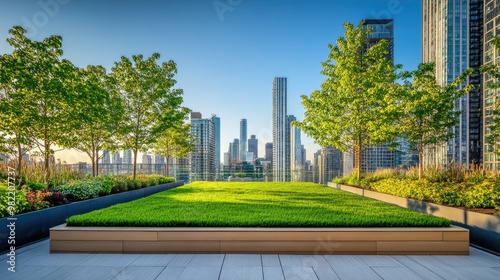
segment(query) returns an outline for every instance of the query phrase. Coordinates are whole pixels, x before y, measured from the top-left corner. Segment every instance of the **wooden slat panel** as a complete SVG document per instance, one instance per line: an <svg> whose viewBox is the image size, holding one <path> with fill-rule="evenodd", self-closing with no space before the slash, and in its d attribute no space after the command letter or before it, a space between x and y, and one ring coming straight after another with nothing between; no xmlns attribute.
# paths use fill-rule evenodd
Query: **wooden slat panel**
<svg viewBox="0 0 500 280"><path fill-rule="evenodd" d="M50 252L95 252L118 253L122 253L123 249L123 245L121 241L51 241L50 246Z"/></svg>

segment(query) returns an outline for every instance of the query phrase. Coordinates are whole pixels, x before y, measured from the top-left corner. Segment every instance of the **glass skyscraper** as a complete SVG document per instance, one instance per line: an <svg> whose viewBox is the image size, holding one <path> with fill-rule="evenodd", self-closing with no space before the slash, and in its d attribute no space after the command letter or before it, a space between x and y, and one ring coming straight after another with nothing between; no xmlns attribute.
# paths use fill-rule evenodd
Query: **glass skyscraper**
<svg viewBox="0 0 500 280"><path fill-rule="evenodd" d="M484 167L489 170L500 170L500 158L496 153L499 144L498 143L494 146L487 143L486 139L490 134L489 126L493 124L493 111L495 108L495 103L500 100L500 90L496 89L491 89L486 86L490 83L495 82L495 79L484 73L484 85L483 93L484 99L483 103L484 129ZM500 63L500 55L499 50L495 51L492 41L496 36L500 36L500 1L487 0L484 4L484 46L484 64Z"/></svg>
<svg viewBox="0 0 500 280"><path fill-rule="evenodd" d="M438 83L442 85L448 85L457 77L470 67L478 69L482 63L481 58L482 48L481 44L482 24L482 0L444 0L440 1L430 0L423 0L422 5L423 10L422 17L422 58L424 62L435 62L436 66L435 72ZM482 81L477 73L469 78L468 82L474 85L476 89L457 100L454 105L456 110L462 111L458 125L449 129L456 135L445 144L430 148L424 155L424 165L429 166L445 166L452 162L460 164L482 163L482 139L481 96L479 89Z"/></svg>
<svg viewBox="0 0 500 280"><path fill-rule="evenodd" d="M240 162L244 162L246 161L247 147L247 120L245 119L241 119L240 124L240 128L239 151L239 160Z"/></svg>
<svg viewBox="0 0 500 280"><path fill-rule="evenodd" d="M191 134L196 138L194 151L189 154L190 172L190 181L213 181L215 178L215 127L213 121L210 119L202 119L201 114L194 111L191 115Z"/></svg>
<svg viewBox="0 0 500 280"><path fill-rule="evenodd" d="M221 129L220 122L220 118L213 114L211 119L214 124L215 142L215 164L217 172L220 172L220 168L221 160L220 156L221 152L220 147L220 139Z"/></svg>
<svg viewBox="0 0 500 280"><path fill-rule="evenodd" d="M288 137L286 132L287 120L287 78L283 77L275 77L273 84L272 100L273 108L272 114L273 136L273 181L285 182L287 178L286 169L287 164L286 159L287 159L286 142Z"/></svg>

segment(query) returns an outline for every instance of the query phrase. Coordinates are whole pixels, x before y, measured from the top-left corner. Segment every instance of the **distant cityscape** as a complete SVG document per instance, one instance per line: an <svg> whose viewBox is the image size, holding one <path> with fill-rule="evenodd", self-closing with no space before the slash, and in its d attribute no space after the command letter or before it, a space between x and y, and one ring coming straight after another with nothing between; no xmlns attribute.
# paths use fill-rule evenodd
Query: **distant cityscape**
<svg viewBox="0 0 500 280"><path fill-rule="evenodd" d="M196 138L196 144L193 152L183 159L171 159L167 164L164 157L147 154L143 154L139 172L165 172L165 163L170 166L168 175L184 181L209 180L255 180L285 182L292 181L307 181L325 183L336 177L351 174L353 167L353 151L344 152L332 147L323 147L314 153L314 158L306 159L306 150L301 141L301 130L292 123L298 119L287 113L287 77L275 77L272 84L272 141L265 144L265 151L259 151L259 139L253 134L248 136L248 124L251 120L241 119L239 133L229 145L228 151L221 151L221 119L215 115L205 119L200 112L192 112L190 116L191 134ZM423 10L422 35L422 62L436 62L436 79L443 85L448 84L469 67L477 69L482 65L496 62L499 56L492 46L492 40L500 34L500 2L491 0L449 1L423 0L422 5ZM456 135L446 143L437 147L423 159L425 166L445 166L451 162L467 165L474 164L481 164L488 170L500 170L500 160L495 152L496 148L484 141L489 134L488 126L492 125L494 106L500 92L480 86L493 82L493 78L476 72L468 78L468 83L475 85L474 90L456 102L455 108L462 111L459 125L449 129ZM409 152L409 144L401 140L398 149L391 149L389 143L378 146L371 146L362 152L361 171L368 172L383 168L407 168L418 164L416 157ZM364 21L364 27L373 29L365 45L369 47L383 39L389 40L387 57L394 60L394 21L390 19L369 19ZM105 151L100 163L100 173L126 173L132 163L132 150L113 153ZM85 163L78 163L79 169L87 168ZM29 155L25 155L25 162L30 162Z"/></svg>

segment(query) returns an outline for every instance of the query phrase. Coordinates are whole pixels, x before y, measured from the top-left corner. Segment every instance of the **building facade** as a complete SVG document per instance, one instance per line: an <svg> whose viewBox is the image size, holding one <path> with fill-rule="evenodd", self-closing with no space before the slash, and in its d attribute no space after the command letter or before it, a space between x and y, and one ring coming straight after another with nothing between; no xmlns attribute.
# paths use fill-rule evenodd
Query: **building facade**
<svg viewBox="0 0 500 280"><path fill-rule="evenodd" d="M251 135L250 139L248 139L248 152L252 152L254 154L254 158L258 158L258 140L255 135Z"/></svg>
<svg viewBox="0 0 500 280"><path fill-rule="evenodd" d="M290 146L291 168L291 181L295 182L299 182L303 180L302 176L303 168L303 146L301 143L301 129L293 125L290 125Z"/></svg>
<svg viewBox="0 0 500 280"><path fill-rule="evenodd" d="M273 82L272 103L273 107L272 114L273 136L273 158L272 162L273 166L273 181L282 182L286 181L287 176L286 172L287 162L286 141L288 137L286 132L287 120L287 78L283 77L276 77Z"/></svg>
<svg viewBox="0 0 500 280"><path fill-rule="evenodd" d="M239 161L241 162L245 162L246 160L247 146L247 121L246 119L242 119L240 122L240 129L239 148Z"/></svg>
<svg viewBox="0 0 500 280"><path fill-rule="evenodd" d="M215 180L215 173L216 169L215 162L215 127L213 121L210 119L202 119L201 113L196 112L191 114L191 133L195 138L195 144L194 151L189 154L190 172L190 181L211 181Z"/></svg>
<svg viewBox="0 0 500 280"><path fill-rule="evenodd" d="M500 100L500 91L497 89L488 88L488 84L496 81L493 78L486 74L484 74L484 86L483 91L484 101L483 105L484 127L484 167L488 170L500 170L500 158L495 152L499 146L489 145L486 139L490 134L489 126L493 125L493 111L495 108L495 103ZM487 0L484 3L484 35L483 39L484 45L484 64L488 65L500 63L500 54L495 49L491 41L497 36L500 36L500 5L499 1Z"/></svg>
<svg viewBox="0 0 500 280"><path fill-rule="evenodd" d="M318 156L318 178L318 183L322 184L326 184L334 179L334 178L343 176L343 153L339 150L335 148L331 147L322 147L320 152Z"/></svg>
<svg viewBox="0 0 500 280"><path fill-rule="evenodd" d="M265 146L265 161L271 162L272 164L273 156L273 143L266 143Z"/></svg>
<svg viewBox="0 0 500 280"><path fill-rule="evenodd" d="M215 115L212 115L211 119L214 124L215 142L215 160L216 170L218 174L221 170L220 163L221 165L221 157L220 159L221 151L220 145L221 131L220 118Z"/></svg>
<svg viewBox="0 0 500 280"><path fill-rule="evenodd" d="M437 82L441 85L448 85L457 77L470 67L478 69L482 63L482 48L481 39L483 20L483 0L444 0L440 1L428 0L422 0L422 62L435 62L436 67L435 71ZM481 86L481 80L480 75L476 74L469 77L467 82L475 86L475 90L457 100L454 105L456 110L462 111L458 125L449 129L455 135L447 143L430 148L424 155L424 166L446 166L452 162L467 165L474 163L478 164L482 163L482 123L481 110L482 106L480 90Z"/></svg>

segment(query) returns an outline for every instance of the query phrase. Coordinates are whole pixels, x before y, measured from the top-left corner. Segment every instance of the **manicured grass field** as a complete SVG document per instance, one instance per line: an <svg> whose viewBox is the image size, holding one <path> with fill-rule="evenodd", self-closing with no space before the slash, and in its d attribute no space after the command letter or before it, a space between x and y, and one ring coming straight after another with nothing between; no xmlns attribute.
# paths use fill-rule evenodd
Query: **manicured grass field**
<svg viewBox="0 0 500 280"><path fill-rule="evenodd" d="M254 183L232 182L196 182L190 184L127 203L117 205L85 214L69 217L66 222L70 226L81 226L184 227L443 227L451 225L449 220L420 213L396 206L312 183Z"/></svg>

